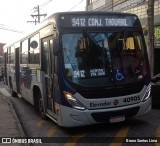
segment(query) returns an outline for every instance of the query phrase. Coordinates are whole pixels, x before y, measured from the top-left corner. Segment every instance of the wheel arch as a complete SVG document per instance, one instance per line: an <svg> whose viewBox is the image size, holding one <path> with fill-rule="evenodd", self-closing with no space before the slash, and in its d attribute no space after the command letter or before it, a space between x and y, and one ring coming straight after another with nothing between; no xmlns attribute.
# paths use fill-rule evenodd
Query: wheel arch
<svg viewBox="0 0 160 146"><path fill-rule="evenodd" d="M40 103L40 101L39 103L40 99L43 106L42 110L40 114L43 119L46 119L45 113L46 113L45 103L42 92L41 91L39 86L35 85L33 87L33 95L34 107L36 112L39 113L40 111L39 107Z"/></svg>
<svg viewBox="0 0 160 146"><path fill-rule="evenodd" d="M9 78L9 83L8 88L9 86L10 92L12 97L17 97L17 91L16 93L13 89L12 78L10 75L9 77L8 80Z"/></svg>
<svg viewBox="0 0 160 146"><path fill-rule="evenodd" d="M39 86L35 85L33 87L33 91L32 89L33 93L32 91L33 95L33 102L34 100L33 104L35 107L36 108L37 101L40 97L41 96L42 96Z"/></svg>

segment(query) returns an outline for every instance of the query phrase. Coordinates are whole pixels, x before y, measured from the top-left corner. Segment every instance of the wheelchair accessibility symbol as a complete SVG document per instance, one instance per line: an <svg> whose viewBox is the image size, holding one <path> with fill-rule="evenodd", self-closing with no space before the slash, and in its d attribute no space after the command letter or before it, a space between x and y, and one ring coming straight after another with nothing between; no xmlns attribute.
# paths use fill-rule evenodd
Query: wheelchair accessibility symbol
<svg viewBox="0 0 160 146"><path fill-rule="evenodd" d="M121 69L117 69L116 68L115 73L116 80L120 81L124 79L125 78L124 75L123 71Z"/></svg>

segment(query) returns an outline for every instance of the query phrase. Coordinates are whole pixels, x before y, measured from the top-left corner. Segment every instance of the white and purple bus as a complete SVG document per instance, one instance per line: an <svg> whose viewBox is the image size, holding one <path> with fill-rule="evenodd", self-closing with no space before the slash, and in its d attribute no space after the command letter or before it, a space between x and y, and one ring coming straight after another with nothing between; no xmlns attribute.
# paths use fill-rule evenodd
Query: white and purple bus
<svg viewBox="0 0 160 146"><path fill-rule="evenodd" d="M49 117L59 125L65 127L73 127L101 123L111 123L124 121L129 118L141 116L149 112L151 108L151 78L146 46L144 39L143 32L140 22L137 16L133 14L102 12L63 12L56 13L47 18L35 31L14 43L5 46L5 72L6 82L10 89L12 96L18 95L34 105L35 109L40 113L43 118Z"/></svg>

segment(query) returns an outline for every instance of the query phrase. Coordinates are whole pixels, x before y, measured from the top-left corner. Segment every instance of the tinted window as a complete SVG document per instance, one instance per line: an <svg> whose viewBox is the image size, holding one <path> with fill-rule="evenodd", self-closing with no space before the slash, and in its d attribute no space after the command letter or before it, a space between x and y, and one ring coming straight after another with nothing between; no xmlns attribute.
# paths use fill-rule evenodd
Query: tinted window
<svg viewBox="0 0 160 146"><path fill-rule="evenodd" d="M96 33L84 31L83 33L79 33L65 34L62 35L62 42L64 58L64 63L65 75L67 79L71 81L82 86L106 86L106 85L110 86L114 84L120 84L124 83L133 82L142 79L146 72L145 67L145 62L143 58L143 47L141 39L141 35L137 32L122 32Z"/></svg>

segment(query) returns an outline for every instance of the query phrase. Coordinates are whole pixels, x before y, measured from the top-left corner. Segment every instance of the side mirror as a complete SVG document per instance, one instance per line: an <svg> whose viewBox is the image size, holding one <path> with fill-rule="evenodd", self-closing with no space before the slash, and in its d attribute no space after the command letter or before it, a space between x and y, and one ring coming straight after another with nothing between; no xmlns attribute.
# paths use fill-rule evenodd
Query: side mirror
<svg viewBox="0 0 160 146"><path fill-rule="evenodd" d="M34 40L34 41L31 42L30 45L31 48L36 49L38 46L38 42Z"/></svg>
<svg viewBox="0 0 160 146"><path fill-rule="evenodd" d="M53 41L53 53L54 55L58 55L59 51L59 40L56 38L54 38Z"/></svg>

